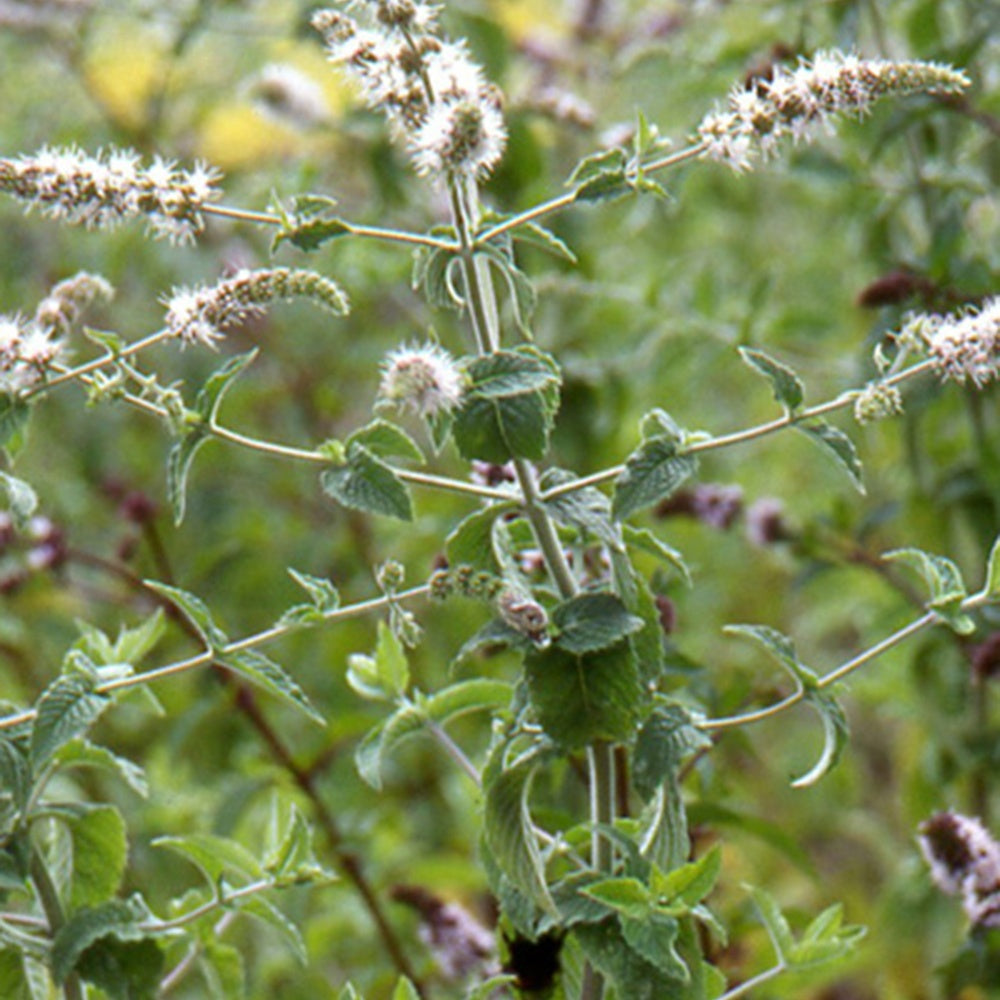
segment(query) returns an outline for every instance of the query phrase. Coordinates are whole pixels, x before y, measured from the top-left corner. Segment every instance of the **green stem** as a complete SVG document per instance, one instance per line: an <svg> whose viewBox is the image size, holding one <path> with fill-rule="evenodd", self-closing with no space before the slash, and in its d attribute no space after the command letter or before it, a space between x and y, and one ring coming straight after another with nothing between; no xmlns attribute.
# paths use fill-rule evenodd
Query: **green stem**
<svg viewBox="0 0 1000 1000"><path fill-rule="evenodd" d="M755 976L722 995L718 1000L735 1000L740 997L746 996L750 991L768 982L784 972L787 967L783 962Z"/></svg>
<svg viewBox="0 0 1000 1000"><path fill-rule="evenodd" d="M53 940L66 922L65 912L49 870L40 850L37 845L32 845L29 866L29 875L48 923L49 934ZM62 984L63 995L68 1000L84 1000L84 990L76 973L71 973Z"/></svg>
<svg viewBox="0 0 1000 1000"><path fill-rule="evenodd" d="M779 431L803 421L852 405L859 390L849 390L828 401L803 410L785 414L778 418L743 430L692 442L680 454L694 454L748 442ZM546 502L587 487L598 485L618 478L626 467L622 464L614 466L551 488L540 495L540 500ZM933 369L935 363L926 359L884 380L884 384L895 385Z"/></svg>
<svg viewBox="0 0 1000 1000"><path fill-rule="evenodd" d="M207 650L190 658L137 674L121 678L99 685L94 689L98 693L107 693L148 683L183 673L212 663L222 657L257 647L309 626L301 623L278 625L230 643L218 650ZM421 585L389 597L383 596L326 612L321 618L328 623L360 616L387 607L394 602L407 600L426 594L429 590L428 585ZM0 731L32 721L37 714L34 708L0 718Z"/></svg>

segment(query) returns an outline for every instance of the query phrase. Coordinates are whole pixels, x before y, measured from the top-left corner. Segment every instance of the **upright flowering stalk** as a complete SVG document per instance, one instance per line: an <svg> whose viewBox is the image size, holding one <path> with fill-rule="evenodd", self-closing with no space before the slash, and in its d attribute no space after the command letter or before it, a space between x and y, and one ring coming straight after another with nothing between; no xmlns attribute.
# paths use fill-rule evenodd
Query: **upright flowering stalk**
<svg viewBox="0 0 1000 1000"><path fill-rule="evenodd" d="M487 83L480 68L472 61L463 43L444 39L436 34L436 8L418 0L377 0L372 6L377 27L368 30L344 13L327 9L315 13L312 23L325 39L331 60L345 66L356 79L369 106L384 111L409 150L419 173L434 176L460 175L482 178L493 168L502 155L507 137L497 90Z"/></svg>
<svg viewBox="0 0 1000 1000"><path fill-rule="evenodd" d="M143 165L138 154L130 150L112 150L92 156L72 147L64 149L46 147L32 155L0 159L0 189L22 200L46 216L91 228L111 228L134 218L145 218L153 235L178 243L190 242L205 228L201 209L217 196L216 184L220 176L214 169L199 163L191 170L181 170L172 162L156 156L149 165Z"/></svg>
<svg viewBox="0 0 1000 1000"><path fill-rule="evenodd" d="M942 94L960 93L970 82L964 73L936 63L870 60L834 51L818 53L812 61L803 61L794 69L776 68L770 80L754 80L750 87L738 86L732 90L724 107L717 108L703 119L697 132L705 147L705 156L728 164L737 171L750 170L756 158L766 159L774 153L779 141L786 136L799 140L807 139L821 127L828 126L830 117L838 112L862 116L876 100L884 95L923 92Z"/></svg>

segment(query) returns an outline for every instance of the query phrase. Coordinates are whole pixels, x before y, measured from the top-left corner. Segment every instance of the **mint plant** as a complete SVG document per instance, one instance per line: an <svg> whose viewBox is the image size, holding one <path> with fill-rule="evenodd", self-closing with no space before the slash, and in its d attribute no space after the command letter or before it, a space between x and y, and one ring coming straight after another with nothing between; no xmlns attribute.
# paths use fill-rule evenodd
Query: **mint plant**
<svg viewBox="0 0 1000 1000"><path fill-rule="evenodd" d="M564 361L531 327L545 289L522 265L523 253L540 250L572 268L575 248L542 222L595 205L666 197L670 171L726 168L743 175L881 101L925 94L942 103L963 101L970 79L948 65L822 51L739 84L675 148L640 114L630 137L582 159L560 194L513 213L495 210L483 185L501 167L509 138L502 97L464 43L446 37L439 8L414 0L380 0L314 12L310 24L445 208L445 220L411 230L358 222L326 192L276 199L265 211L225 204L220 171L120 149L91 152L54 146L0 159L0 190L45 217L97 230L143 222L151 236L186 245L217 225L242 224L270 232L273 253L295 253L297 266L249 267L161 292L162 323L139 337L85 326L84 317L113 294L107 279L85 271L57 282L39 304L0 316L1 426L10 470L2 473L12 530L29 531L40 500L15 464L36 411L65 386L82 387L89 403L157 418L170 436L164 491L176 527L184 523L205 446L215 441L269 460L314 467L315 491L362 521L404 522L406 533L437 531L439 566L416 574L389 548L373 565L378 597L349 596L317 566L287 568L302 597L261 630L241 636L224 629L212 592L193 593L168 574L126 581L152 610L142 622L112 633L84 622L57 672L31 703L5 702L0 720L0 993L21 997L243 995L240 951L222 938L241 915L264 921L306 963L306 941L278 905L283 896L339 878L350 883L391 965L392 996L527 996L540 989L569 998L735 998L847 958L864 934L835 899L797 928L769 886L738 890L768 934L773 964L738 982L719 959L730 933L709 899L727 876L724 845L693 842L683 784L727 735L807 704L820 722L822 750L791 785L809 789L830 774L850 744L843 682L889 650L936 626L967 637L1000 596L1000 541L982 555L982 585L970 591L955 560L912 545L884 554L880 572L909 571L922 587L914 617L829 669L815 670L790 636L765 623L732 623L724 630L782 668L774 695L756 708L683 682L669 657L670 604L659 589L665 580L699 588L699 574L643 517L679 501L707 455L795 429L863 491L863 464L850 434L827 418L842 411L863 425L902 413L909 386L931 380L984 390L1000 372L1000 299L912 315L880 336L866 381L815 404L793 366L747 344L732 352L771 392L779 412L760 423L718 434L684 426L663 400L652 400L632 449L604 468L562 468L555 445L566 381ZM260 706L273 699L319 728L344 709L313 694L294 667L265 651L282 641L376 617L375 644L346 658L346 684L381 717L353 746L357 773L375 795L384 792L405 745L423 738L456 769L467 803L482 803L474 849L498 912L497 933L418 886L396 886L393 898L418 912L440 974L404 938L356 854L346 848L338 817ZM141 705L153 716L160 681L201 671L215 674L288 776L291 791L268 802L268 828L252 848L214 833L165 834L153 844L192 863L204 883L155 906L127 880L127 827L119 807L88 798L67 775L84 767L109 772L138 794L157 796L138 766L94 738L102 716ZM344 435L291 444L231 428L223 416L231 392L248 392L260 351L229 352L229 336L276 304L302 298L337 321L351 312L351 292L339 275L302 266L303 255L373 241L413 256L413 286L442 326L384 350L372 412ZM942 889L962 896L970 921L985 933L997 914L996 845L979 822L948 813L927 820L920 840ZM424 691L415 670L427 607L444 606L460 621L471 603L488 619L458 638L449 681ZM221 364L197 387L166 380L155 347L221 354ZM269 76L269 104L321 125L316 103L284 94L295 78ZM144 667L171 623L198 647L193 654ZM790 537L778 510L757 510L760 541ZM414 498L442 498L443 519L419 517ZM487 740L463 739L469 715L486 720ZM325 866L314 855L314 832L326 839ZM488 669L486 655L501 651L505 670ZM451 499L466 501L465 513L452 517Z"/></svg>

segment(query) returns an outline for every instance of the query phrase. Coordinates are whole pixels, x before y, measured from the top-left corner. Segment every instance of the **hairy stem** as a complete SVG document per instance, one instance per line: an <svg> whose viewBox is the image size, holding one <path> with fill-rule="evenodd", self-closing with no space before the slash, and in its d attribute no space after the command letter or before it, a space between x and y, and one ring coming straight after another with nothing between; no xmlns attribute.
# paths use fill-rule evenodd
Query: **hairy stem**
<svg viewBox="0 0 1000 1000"><path fill-rule="evenodd" d="M29 875L40 904L47 920L50 937L54 939L66 921L66 915L50 872L38 845L32 845L29 864ZM84 1000L84 990L78 976L71 972L62 985L62 990L65 1000Z"/></svg>

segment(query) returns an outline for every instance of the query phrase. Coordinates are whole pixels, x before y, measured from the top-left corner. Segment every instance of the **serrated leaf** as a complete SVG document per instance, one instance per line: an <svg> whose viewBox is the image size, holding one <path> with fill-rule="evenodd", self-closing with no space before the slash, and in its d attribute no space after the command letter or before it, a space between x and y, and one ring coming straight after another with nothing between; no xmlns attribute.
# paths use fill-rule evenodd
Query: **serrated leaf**
<svg viewBox="0 0 1000 1000"><path fill-rule="evenodd" d="M153 846L164 848L184 857L195 865L201 872L212 891L216 890L221 879L226 874L235 875L246 881L263 879L266 874L257 859L245 848L236 841L214 835L197 833L193 834L159 837L153 841Z"/></svg>
<svg viewBox="0 0 1000 1000"><path fill-rule="evenodd" d="M739 352L745 363L766 378L770 383L776 400L789 411L793 411L800 407L804 399L804 388L802 382L794 371L760 351L740 346Z"/></svg>
<svg viewBox="0 0 1000 1000"><path fill-rule="evenodd" d="M621 526L614 522L611 515L611 501L605 494L594 487L585 487L567 492L553 498L543 500L543 506L558 523L587 533L614 550L620 550L623 544ZM549 469L542 475L539 485L543 493L553 488L570 484L578 478L573 473L558 469Z"/></svg>
<svg viewBox="0 0 1000 1000"><path fill-rule="evenodd" d="M487 779L484 786L484 836L491 852L506 877L539 908L553 914L558 913L546 882L544 864L535 835L528 805L531 785L539 764L538 759L530 759Z"/></svg>
<svg viewBox="0 0 1000 1000"><path fill-rule="evenodd" d="M657 903L662 906L671 908L679 906L685 909L691 909L703 900L714 888L721 870L721 849L717 843L704 856L665 873L654 869L650 888L657 898Z"/></svg>
<svg viewBox="0 0 1000 1000"><path fill-rule="evenodd" d="M488 261L500 274L507 286L513 311L513 318L517 327L527 339L531 339L529 321L537 303L537 294L529 277L516 266L512 253L494 244L480 245L477 256Z"/></svg>
<svg viewBox="0 0 1000 1000"><path fill-rule="evenodd" d="M792 788L802 788L811 786L820 780L837 764L848 741L849 729L846 717L839 703L828 692L817 690L809 690L806 695L804 701L816 710L822 722L824 737L824 744L820 757L815 765L805 774L791 782Z"/></svg>
<svg viewBox="0 0 1000 1000"><path fill-rule="evenodd" d="M352 227L339 218L317 219L313 218L279 231L274 238L271 245L272 252L278 249L283 242L288 242L304 252L313 252L332 239L349 234L353 231Z"/></svg>
<svg viewBox="0 0 1000 1000"><path fill-rule="evenodd" d="M230 652L217 650L217 663L257 686L299 709L321 726L326 726L326 718L314 705L299 685L282 667L255 648Z"/></svg>
<svg viewBox="0 0 1000 1000"><path fill-rule="evenodd" d="M637 511L669 497L697 468L697 456L682 451L682 432L668 415L660 411L654 411L643 419L643 442L627 459L623 470L616 481L611 514L620 522Z"/></svg>
<svg viewBox="0 0 1000 1000"><path fill-rule="evenodd" d="M53 758L61 770L76 767L89 767L115 774L125 782L129 788L144 798L148 795L148 786L143 769L131 761L114 753L107 748L81 739L76 739L62 746L56 753Z"/></svg>
<svg viewBox="0 0 1000 1000"><path fill-rule="evenodd" d="M468 367L470 384L455 415L453 437L464 458L503 463L513 458L541 459L547 450L549 435L558 405L559 371L552 358L529 347L524 347L509 351L499 351L473 360Z"/></svg>
<svg viewBox="0 0 1000 1000"><path fill-rule="evenodd" d="M727 625L722 630L727 634L749 638L760 645L779 663L788 671L800 686L809 689L814 688L817 680L814 672L803 664L799 659L792 640L777 630L767 626L751 625Z"/></svg>
<svg viewBox="0 0 1000 1000"><path fill-rule="evenodd" d="M229 358L209 376L196 396L194 407L195 413L207 424L211 425L216 418L220 404L225 394L237 378L255 359L259 352L256 348L248 352Z"/></svg>
<svg viewBox="0 0 1000 1000"><path fill-rule="evenodd" d="M551 619L558 631L554 641L561 648L569 652L579 654L592 652L609 647L642 628L644 623L642 619L629 613L619 597L610 593L585 593L563 602L554 609Z"/></svg>
<svg viewBox="0 0 1000 1000"><path fill-rule="evenodd" d="M301 933L294 923L274 904L262 895L256 894L241 899L235 903L239 910L256 918L278 932L282 939L292 952L300 965L305 966L308 960L308 953Z"/></svg>
<svg viewBox="0 0 1000 1000"><path fill-rule="evenodd" d="M397 982L393 992L391 1000L420 1000L420 995L411 981L406 976L401 976Z"/></svg>
<svg viewBox="0 0 1000 1000"><path fill-rule="evenodd" d="M444 248L420 249L414 257L414 268L411 283L413 290L421 292L429 304L434 307L456 309L464 304L462 296L458 294L452 284L451 275L452 268L458 264L459 260L454 250Z"/></svg>
<svg viewBox="0 0 1000 1000"><path fill-rule="evenodd" d="M425 720L422 712L412 705L404 705L378 726L368 733L355 750L355 765L362 780L377 791L382 791L384 777L384 766L389 754L405 739L422 730Z"/></svg>
<svg viewBox="0 0 1000 1000"><path fill-rule="evenodd" d="M377 457L396 457L414 460L421 463L426 462L422 451L409 435L401 428L385 419L377 418L351 434L344 443L349 451L353 442L362 445Z"/></svg>
<svg viewBox="0 0 1000 1000"><path fill-rule="evenodd" d="M626 177L626 154L618 147L590 155L581 161L575 168L568 181L568 186L574 187L574 201L597 201L619 196L628 192L629 188Z"/></svg>
<svg viewBox="0 0 1000 1000"><path fill-rule="evenodd" d="M198 966L211 997L215 1000L242 1000L246 995L245 973L242 955L238 949L213 938L209 938L201 942L201 946L198 953Z"/></svg>
<svg viewBox="0 0 1000 1000"><path fill-rule="evenodd" d="M338 591L331 581L325 578L320 578L289 568L288 573L296 583L306 591L317 610L324 614L338 609L340 602L340 596Z"/></svg>
<svg viewBox="0 0 1000 1000"><path fill-rule="evenodd" d="M823 420L814 420L807 422L796 422L791 425L803 433L827 451L847 473L858 491L862 494L866 492L863 481L863 467L853 442L845 433Z"/></svg>
<svg viewBox="0 0 1000 1000"><path fill-rule="evenodd" d="M669 974L650 962L626 940L623 928L618 920L605 920L600 923L578 925L573 931L587 958L614 987L616 996L630 1000L664 1000L669 997L687 998L688 994L682 991L688 970L682 966L678 975Z"/></svg>
<svg viewBox="0 0 1000 1000"><path fill-rule="evenodd" d="M28 483L10 474L0 471L0 484L6 494L8 507L15 527L19 530L23 529L29 519L38 507L38 499L36 493Z"/></svg>
<svg viewBox="0 0 1000 1000"><path fill-rule="evenodd" d="M17 451L20 445L30 412L30 405L15 394L5 393L0 393L0 446L10 451Z"/></svg>
<svg viewBox="0 0 1000 1000"><path fill-rule="evenodd" d="M536 223L529 222L519 226L513 235L514 239L546 251L563 260L575 265L578 261L576 256L566 243L550 230Z"/></svg>
<svg viewBox="0 0 1000 1000"><path fill-rule="evenodd" d="M792 787L798 788L807 787L815 783L832 769L839 760L847 741L849 731L846 718L840 705L829 692L818 687L815 673L801 662L790 639L774 629L765 626L740 625L724 627L726 633L748 637L762 645L793 677L799 690L804 694L803 701L814 709L820 717L823 728L824 742L819 760L807 773L792 781Z"/></svg>
<svg viewBox="0 0 1000 1000"><path fill-rule="evenodd" d="M143 580L144 585L158 594L183 613L188 621L192 625L207 648L217 649L226 645L228 641L226 634L216 625L207 606L199 597L185 590L154 580Z"/></svg>
<svg viewBox="0 0 1000 1000"><path fill-rule="evenodd" d="M33 770L37 773L63 745L85 734L110 703L109 696L94 691L95 683L93 678L80 674L69 674L58 677L45 691L36 705L36 716L32 724L30 743L30 756Z"/></svg>
<svg viewBox="0 0 1000 1000"><path fill-rule="evenodd" d="M398 697L404 694L409 684L409 668L405 651L400 641L384 621L378 623L378 635L375 653L375 662L378 679L382 688L388 695Z"/></svg>
<svg viewBox="0 0 1000 1000"><path fill-rule="evenodd" d="M676 571L688 586L692 585L691 574L682 554L659 538L648 529L644 528L640 529L628 524L622 525L624 539L629 547L643 551L654 556Z"/></svg>
<svg viewBox="0 0 1000 1000"><path fill-rule="evenodd" d="M122 942L138 941L149 935L140 926L148 916L148 910L130 901L114 900L96 907L86 908L73 914L60 929L53 940L51 955L51 971L57 983L63 983L76 966L84 952L101 939L111 936Z"/></svg>
<svg viewBox="0 0 1000 1000"><path fill-rule="evenodd" d="M579 890L581 894L593 899L601 903L624 916L639 920L649 918L654 900L648 888L638 879L627 877L619 877L599 880Z"/></svg>
<svg viewBox="0 0 1000 1000"><path fill-rule="evenodd" d="M209 438L208 432L203 425L195 425L170 447L167 460L167 494L171 507L175 526L179 526L183 521L186 510L186 488L188 476L196 453Z"/></svg>
<svg viewBox="0 0 1000 1000"><path fill-rule="evenodd" d="M500 645L525 652L529 651L535 646L524 634L518 631L501 619L494 619L483 626L462 645L453 661L453 665L459 665L475 653L482 649Z"/></svg>
<svg viewBox="0 0 1000 1000"><path fill-rule="evenodd" d="M123 878L127 856L127 845L125 821L117 809L110 806L97 806L73 819L68 825L72 846L73 863L71 889L71 905L74 910L103 903L115 895Z"/></svg>
<svg viewBox="0 0 1000 1000"><path fill-rule="evenodd" d="M543 729L552 740L566 749L578 749L598 740L629 741L642 713L646 696L640 683L634 657L627 642L620 643L595 653L575 654L554 646L532 652L525 659L525 674L531 704Z"/></svg>
<svg viewBox="0 0 1000 1000"><path fill-rule="evenodd" d="M77 965L77 971L81 979L99 988L109 1000L156 1000L160 995L160 983L164 962L164 956L158 944L153 939L120 941L115 933L94 943L81 955Z"/></svg>
<svg viewBox="0 0 1000 1000"><path fill-rule="evenodd" d="M622 918L621 923L624 940L631 949L664 974L682 983L687 983L690 977L689 971L675 948L680 929L678 921L670 916L654 912L642 919Z"/></svg>
<svg viewBox="0 0 1000 1000"><path fill-rule="evenodd" d="M409 490L390 468L362 445L355 443L347 450L347 461L344 465L324 470L320 475L321 486L327 494L345 506L368 513L385 515L406 521L412 520L413 512Z"/></svg>
<svg viewBox="0 0 1000 1000"><path fill-rule="evenodd" d="M504 511L506 504L489 506L473 512L458 524L446 538L445 547L449 566L469 565L476 569L498 575L500 567L493 550L493 523Z"/></svg>
<svg viewBox="0 0 1000 1000"><path fill-rule="evenodd" d="M387 696L379 681L378 670L374 657L364 654L356 653L349 655L347 659L348 667L345 677L349 686L361 697L375 701L386 700Z"/></svg>
<svg viewBox="0 0 1000 1000"><path fill-rule="evenodd" d="M771 895L764 890L756 887L750 887L751 895L770 938L778 959L781 963L787 963L795 944L795 940L790 927L777 902Z"/></svg>
<svg viewBox="0 0 1000 1000"><path fill-rule="evenodd" d="M936 611L958 634L969 634L976 628L973 619L961 610L961 605L968 593L959 568L952 560L928 553L916 548L904 548L885 553L883 559L904 563L918 572L930 590L929 608Z"/></svg>
<svg viewBox="0 0 1000 1000"><path fill-rule="evenodd" d="M0 797L9 797L15 809L20 813L28 802L31 794L32 782L31 768L28 760L20 748L13 741L0 737Z"/></svg>

